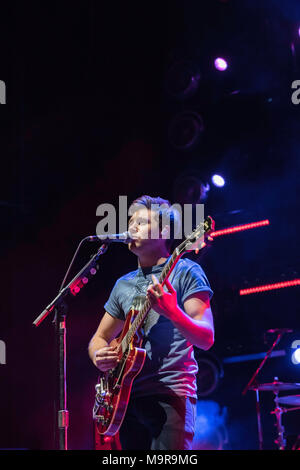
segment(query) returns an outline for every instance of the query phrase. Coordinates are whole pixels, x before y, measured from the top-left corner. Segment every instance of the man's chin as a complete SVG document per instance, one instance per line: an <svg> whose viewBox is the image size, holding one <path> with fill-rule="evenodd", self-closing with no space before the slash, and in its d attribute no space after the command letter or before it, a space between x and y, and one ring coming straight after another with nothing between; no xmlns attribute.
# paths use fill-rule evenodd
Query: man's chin
<svg viewBox="0 0 300 470"><path fill-rule="evenodd" d="M134 253L139 253L140 250L143 249L143 243L139 240L134 240L128 244L128 249Z"/></svg>
<svg viewBox="0 0 300 470"><path fill-rule="evenodd" d="M135 240L129 243L128 244L128 249L133 252L135 252L135 251L137 248L136 242Z"/></svg>

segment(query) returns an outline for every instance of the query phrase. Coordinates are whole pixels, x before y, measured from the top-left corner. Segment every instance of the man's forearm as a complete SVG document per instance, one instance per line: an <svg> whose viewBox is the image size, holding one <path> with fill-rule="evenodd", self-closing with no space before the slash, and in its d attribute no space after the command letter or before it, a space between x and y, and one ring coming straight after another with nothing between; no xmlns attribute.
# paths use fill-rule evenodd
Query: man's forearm
<svg viewBox="0 0 300 470"><path fill-rule="evenodd" d="M103 347L108 346L108 342L103 338L99 336L94 336L91 340L89 344L88 349L89 356L95 366L96 364L94 355L97 350L103 348Z"/></svg>
<svg viewBox="0 0 300 470"><path fill-rule="evenodd" d="M194 345L202 349L207 350L213 345L214 341L214 333L211 327L207 322L199 320L194 319L188 315L178 306L176 310L174 310L171 321L182 334L186 339Z"/></svg>

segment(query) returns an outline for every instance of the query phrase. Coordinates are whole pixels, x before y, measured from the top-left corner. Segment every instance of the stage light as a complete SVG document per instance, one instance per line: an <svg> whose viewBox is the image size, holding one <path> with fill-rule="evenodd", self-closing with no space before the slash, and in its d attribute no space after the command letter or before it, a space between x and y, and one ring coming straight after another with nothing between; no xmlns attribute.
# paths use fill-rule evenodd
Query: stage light
<svg viewBox="0 0 300 470"><path fill-rule="evenodd" d="M220 58L216 58L214 62L215 68L220 71L225 71L227 69L228 65L227 61L225 59L218 57Z"/></svg>
<svg viewBox="0 0 300 470"><path fill-rule="evenodd" d="M225 181L223 177L220 175L214 174L212 177L212 181L215 186L219 187L223 187L225 185Z"/></svg>
<svg viewBox="0 0 300 470"><path fill-rule="evenodd" d="M239 293L241 294L239 295L247 295L257 293L266 292L264 291L274 290L282 288L292 287L299 286L300 284L300 279L296 279L277 283L258 286L253 287L245 289L241 289Z"/></svg>
<svg viewBox="0 0 300 470"><path fill-rule="evenodd" d="M300 348L298 348L293 352L292 357L292 362L297 365L299 365L300 363Z"/></svg>
<svg viewBox="0 0 300 470"><path fill-rule="evenodd" d="M226 235L231 234L238 232L255 228L268 225L270 223L268 219L265 220L237 226L230 227L225 229L223 229L210 233L210 236L214 238L214 237Z"/></svg>
<svg viewBox="0 0 300 470"><path fill-rule="evenodd" d="M296 340L292 342L291 349L294 349L294 351L292 354L291 359L293 363L293 364L298 365L300 364L300 340Z"/></svg>

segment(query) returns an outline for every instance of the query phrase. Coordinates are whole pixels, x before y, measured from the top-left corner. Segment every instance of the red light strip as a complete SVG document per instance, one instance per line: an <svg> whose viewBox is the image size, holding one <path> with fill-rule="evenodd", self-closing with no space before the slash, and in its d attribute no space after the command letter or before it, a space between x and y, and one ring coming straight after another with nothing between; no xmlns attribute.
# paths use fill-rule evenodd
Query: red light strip
<svg viewBox="0 0 300 470"><path fill-rule="evenodd" d="M269 220L265 220L251 223L237 226L231 227L213 232L208 235L211 237L215 237L219 236L233 233L241 231L259 227L268 225L270 224Z"/></svg>
<svg viewBox="0 0 300 470"><path fill-rule="evenodd" d="M262 292L266 291L271 290L300 285L300 279L295 279L293 280L287 281L271 284L264 285L245 289L240 290L240 295L245 295Z"/></svg>

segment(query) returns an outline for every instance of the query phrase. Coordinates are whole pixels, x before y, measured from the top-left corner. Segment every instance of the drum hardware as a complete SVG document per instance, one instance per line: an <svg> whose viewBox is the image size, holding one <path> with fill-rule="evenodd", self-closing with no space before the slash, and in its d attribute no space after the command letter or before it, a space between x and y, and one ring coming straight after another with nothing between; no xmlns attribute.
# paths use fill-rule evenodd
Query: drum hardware
<svg viewBox="0 0 300 470"><path fill-rule="evenodd" d="M278 432L278 437L275 441L279 448L279 450L285 450L286 441L284 438L284 428L282 424L282 414L290 411L294 411L300 409L300 407L286 408L282 408L279 404L300 404L300 395L284 397L279 397L277 392L274 402L275 400L276 407L274 411L271 411L271 414L275 414L276 418L276 424ZM294 385L299 385L298 383Z"/></svg>
<svg viewBox="0 0 300 470"><path fill-rule="evenodd" d="M263 437L261 421L259 391L272 391L275 395L275 413L277 421L278 438L275 442L278 446L280 450L283 450L285 445L284 433L284 429L282 425L281 418L282 411L277 400L279 391L286 390L291 390L295 388L300 388L300 384L286 384L282 382L279 382L277 377L274 378L274 382L270 384L259 384L256 382L256 378L273 350L280 341L284 333L289 333L294 331L286 328L268 330L267 333L271 333L277 335L275 340L256 370L248 383L242 392L243 396L248 390L254 390L256 393L256 409L258 430L259 446L259 450L263 450Z"/></svg>
<svg viewBox="0 0 300 470"><path fill-rule="evenodd" d="M287 412L296 410L300 408L300 406L291 408L284 408L280 406L281 404L294 405L300 404L300 395L288 396L282 397L278 397L279 391L284 391L296 389L300 388L300 383L286 383L278 381L278 377L274 377L274 381L270 383L258 384L249 387L250 390L259 391L272 391L275 396L274 400L275 404L275 410L270 412L270 413L275 415L276 419L275 425L277 429L278 438L274 441L280 450L284 450L286 445L286 441L284 435L285 430L282 421L282 414Z"/></svg>
<svg viewBox="0 0 300 470"><path fill-rule="evenodd" d="M248 388L251 390L268 391L278 392L283 391L293 390L299 388L300 390L300 383L286 383L278 381L278 377L275 377L273 382L269 383L260 384L256 384ZM287 397L280 397L279 400L280 400ZM283 401L279 401L279 403L283 403ZM300 402L300 394L299 397L299 404Z"/></svg>
<svg viewBox="0 0 300 470"><path fill-rule="evenodd" d="M282 423L282 420L283 408L280 407L278 400L278 391L274 391L275 397L274 402L275 400L275 410L270 412L272 413L270 414L275 414L276 420L275 426L277 429L278 438L274 441L276 445L277 445L279 450L284 450L286 445L286 441L284 433L285 433L285 429Z"/></svg>
<svg viewBox="0 0 300 470"><path fill-rule="evenodd" d="M294 409L299 409L300 406L300 395L292 395L294 396L289 396L279 397L278 402L282 404L293 405L299 405L299 407L293 408ZM292 410L291 409L287 409L290 410Z"/></svg>

